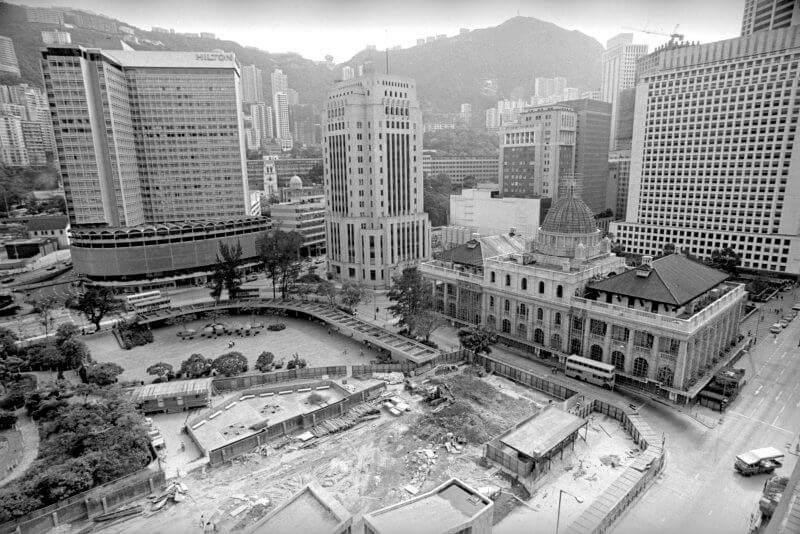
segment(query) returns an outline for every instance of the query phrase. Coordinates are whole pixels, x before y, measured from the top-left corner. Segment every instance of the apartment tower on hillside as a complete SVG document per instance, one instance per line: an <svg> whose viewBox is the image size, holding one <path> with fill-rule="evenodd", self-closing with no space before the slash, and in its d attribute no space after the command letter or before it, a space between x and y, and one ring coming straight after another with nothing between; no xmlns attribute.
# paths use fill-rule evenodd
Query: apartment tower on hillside
<svg viewBox="0 0 800 534"><path fill-rule="evenodd" d="M363 76L335 84L328 94L322 116L324 171L327 217L327 249L329 269L338 280L360 280L373 287L389 287L392 276L408 265L413 265L430 256L430 225L423 207L423 182L422 151L423 129L415 81L404 77L368 73Z"/></svg>

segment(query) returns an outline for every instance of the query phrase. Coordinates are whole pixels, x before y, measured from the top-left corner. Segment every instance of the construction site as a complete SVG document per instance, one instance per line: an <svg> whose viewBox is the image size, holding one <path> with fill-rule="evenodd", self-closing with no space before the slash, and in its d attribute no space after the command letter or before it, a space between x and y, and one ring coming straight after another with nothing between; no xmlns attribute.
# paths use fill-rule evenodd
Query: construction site
<svg viewBox="0 0 800 534"><path fill-rule="evenodd" d="M146 501L136 503L129 514L103 524L105 530L119 533L188 531L209 523L222 532L243 529L246 533L311 483L320 486L352 515L354 532L361 532L362 515L411 499L455 477L494 501L494 532L516 533L521 525L533 522L555 525L555 503L559 488L569 490L582 498L562 511L562 520L573 519L590 505L640 453L619 421L593 412L579 417L563 411L564 401L464 363L456 365L440 365L423 374L375 373L368 377L331 378L324 383L331 387L318 391L320 381L281 384L285 395L247 397L225 410L233 401L230 395L214 400L212 407L194 414L184 422L201 450L191 469L177 471L175 482ZM552 410L580 422L580 430L568 429L567 439L548 436L560 445L545 453L547 463L531 484L487 456L489 442ZM205 451L251 432L266 420L271 424L288 416L301 417L323 404L342 402L341 396L364 390L378 392L341 415L301 427L294 432L265 440L215 467L201 459ZM166 443L165 456L187 454L179 444ZM152 416L157 425L162 415ZM191 426L208 421L192 430Z"/></svg>

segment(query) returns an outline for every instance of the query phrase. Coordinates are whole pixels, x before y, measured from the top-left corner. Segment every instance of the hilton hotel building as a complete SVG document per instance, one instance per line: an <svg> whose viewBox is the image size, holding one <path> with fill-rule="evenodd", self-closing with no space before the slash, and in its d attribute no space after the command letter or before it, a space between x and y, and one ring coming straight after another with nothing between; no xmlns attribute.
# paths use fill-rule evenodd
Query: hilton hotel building
<svg viewBox="0 0 800 534"><path fill-rule="evenodd" d="M232 53L125 51L89 49L78 46L53 46L42 51L42 69L55 133L58 157L72 226L96 226L129 227L143 224L196 219L240 218L248 214L245 146L241 104L240 69Z"/></svg>
<svg viewBox="0 0 800 534"><path fill-rule="evenodd" d="M702 257L709 257L713 250L729 246L741 255L743 268L782 274L800 275L800 145L797 132L800 113L800 26L792 26L707 44L668 46L640 59L638 66L627 210L624 221L612 222L610 230L631 254L656 255L669 243Z"/></svg>
<svg viewBox="0 0 800 534"><path fill-rule="evenodd" d="M338 280L360 280L373 287L389 287L392 275L404 267L430 257L430 225L427 214L423 210L422 122L414 80L403 77L368 73L364 76L337 83L329 92L322 115L327 231L327 249L329 269Z"/></svg>

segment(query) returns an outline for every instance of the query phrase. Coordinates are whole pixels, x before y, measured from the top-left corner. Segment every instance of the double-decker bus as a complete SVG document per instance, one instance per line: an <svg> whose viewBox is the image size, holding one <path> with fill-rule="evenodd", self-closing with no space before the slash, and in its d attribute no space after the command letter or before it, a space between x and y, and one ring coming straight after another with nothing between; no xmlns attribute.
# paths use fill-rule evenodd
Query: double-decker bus
<svg viewBox="0 0 800 534"><path fill-rule="evenodd" d="M615 377L616 371L613 365L604 363L579 356L574 355L568 357L566 363L565 375L597 385L607 389L613 389L615 384Z"/></svg>
<svg viewBox="0 0 800 534"><path fill-rule="evenodd" d="M134 311L138 313L147 312L170 307L171 298L163 296L159 290L153 290L126 296L126 308L130 311Z"/></svg>

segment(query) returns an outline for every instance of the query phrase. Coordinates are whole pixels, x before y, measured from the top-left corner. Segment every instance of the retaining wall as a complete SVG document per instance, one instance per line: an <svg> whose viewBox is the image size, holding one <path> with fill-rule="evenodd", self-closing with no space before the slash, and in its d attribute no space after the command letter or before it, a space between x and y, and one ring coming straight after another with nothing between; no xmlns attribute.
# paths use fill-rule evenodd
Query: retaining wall
<svg viewBox="0 0 800 534"><path fill-rule="evenodd" d="M38 534L46 532L62 524L67 524L86 519L110 511L114 508L159 490L165 483L165 473L145 468L132 474L51 505L32 512L13 521L0 525L0 534Z"/></svg>
<svg viewBox="0 0 800 534"><path fill-rule="evenodd" d="M381 383L355 393L335 403L318 409L312 412L296 416L263 428L256 434L248 436L219 448L208 451L210 466L220 465L240 455L251 452L255 448L281 436L297 431L311 428L325 420L343 415L347 411L357 405L377 397L385 389L386 385Z"/></svg>
<svg viewBox="0 0 800 534"><path fill-rule="evenodd" d="M347 375L347 366L328 366L326 367L308 367L301 369L296 369L257 374L253 374L230 377L220 377L213 379L212 384L217 392L225 392L250 388L262 385L276 383L293 380L322 378L326 375L330 377Z"/></svg>

